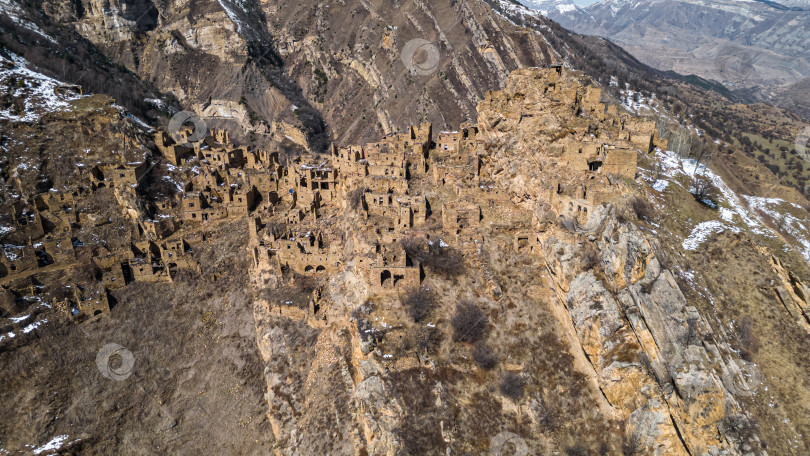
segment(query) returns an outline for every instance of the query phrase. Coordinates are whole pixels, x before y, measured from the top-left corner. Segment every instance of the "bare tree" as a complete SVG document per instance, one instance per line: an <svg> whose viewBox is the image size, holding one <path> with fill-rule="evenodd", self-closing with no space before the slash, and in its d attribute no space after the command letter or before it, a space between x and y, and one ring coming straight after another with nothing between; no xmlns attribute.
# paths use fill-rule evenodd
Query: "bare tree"
<svg viewBox="0 0 810 456"><path fill-rule="evenodd" d="M664 173L663 167L660 162L656 160L653 165L652 169L651 170L651 175L652 179L654 182L660 180Z"/></svg>
<svg viewBox="0 0 810 456"><path fill-rule="evenodd" d="M427 318L434 306L435 302L435 293L425 287L420 287L407 290L405 294L400 298L401 302L414 322L420 322Z"/></svg>
<svg viewBox="0 0 810 456"><path fill-rule="evenodd" d="M720 194L720 192L710 179L702 175L694 176L693 185L693 195L696 200L702 204L712 207L715 207Z"/></svg>
<svg viewBox="0 0 810 456"><path fill-rule="evenodd" d="M457 305L456 312L450 323L454 330L453 340L457 342L466 342L473 343L482 339L488 327L488 318L484 312L474 303L470 301L464 300Z"/></svg>
<svg viewBox="0 0 810 456"><path fill-rule="evenodd" d="M687 156L692 149L693 139L693 135L684 128L679 128L670 135L670 139L669 148L680 156Z"/></svg>
<svg viewBox="0 0 810 456"><path fill-rule="evenodd" d="M695 170L692 173L696 173L701 163L704 163L704 166L708 164L713 156L714 150L715 149L714 144L710 141L705 139L698 142L693 152L696 160Z"/></svg>

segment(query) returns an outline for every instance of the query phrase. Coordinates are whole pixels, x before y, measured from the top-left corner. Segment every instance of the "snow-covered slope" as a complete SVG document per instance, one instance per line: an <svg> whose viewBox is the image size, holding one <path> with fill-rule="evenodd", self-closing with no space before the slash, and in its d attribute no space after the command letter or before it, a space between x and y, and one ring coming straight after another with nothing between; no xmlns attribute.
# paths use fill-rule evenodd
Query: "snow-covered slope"
<svg viewBox="0 0 810 456"><path fill-rule="evenodd" d="M802 8L810 8L810 0L780 0L776 2L789 7Z"/></svg>
<svg viewBox="0 0 810 456"><path fill-rule="evenodd" d="M732 190L719 175L703 165L698 166L694 160L681 157L671 151L657 151L656 157L659 173L643 173L643 177L655 192L653 198L663 198L666 192L685 190L693 193L692 182L696 175L703 176L712 182L719 192L714 216L707 219L690 220L687 227L688 233L682 240L682 249L695 251L700 248L715 235L727 231L735 233L743 232L777 242L784 241L785 249L795 249L810 264L810 216L804 208L777 198L765 198L751 195L739 194ZM664 207L664 212L669 212L676 209Z"/></svg>
<svg viewBox="0 0 810 456"><path fill-rule="evenodd" d="M60 110L70 109L69 101L81 97L76 89L66 87L63 83L31 69L29 63L23 58L13 54L7 57L0 54L0 86L5 89L0 98L0 119L5 119L22 122L29 122L38 120L44 113Z"/></svg>
<svg viewBox="0 0 810 456"><path fill-rule="evenodd" d="M523 0L522 3L532 9L540 11L544 15L548 17L553 17L557 15L561 15L571 13L577 14L579 9L573 0Z"/></svg>
<svg viewBox="0 0 810 456"><path fill-rule="evenodd" d="M13 23L21 27L31 30L52 43L57 43L57 41L32 22L26 18L26 14L22 8L12 0L0 0L0 14L6 14Z"/></svg>

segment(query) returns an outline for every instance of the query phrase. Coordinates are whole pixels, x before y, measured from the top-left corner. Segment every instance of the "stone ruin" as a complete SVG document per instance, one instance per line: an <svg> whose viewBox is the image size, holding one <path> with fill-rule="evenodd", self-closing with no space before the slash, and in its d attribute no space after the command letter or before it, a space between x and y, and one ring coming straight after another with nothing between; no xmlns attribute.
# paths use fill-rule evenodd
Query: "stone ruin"
<svg viewBox="0 0 810 456"><path fill-rule="evenodd" d="M294 281L293 276L316 276L340 272L349 262L364 279L370 294L398 293L420 285L425 277L425 268L402 248L401 240L412 237L449 244L467 251L486 241L482 233L482 224L505 223L498 214L506 207L514 207L511 195L491 185L497 170L492 168L486 149L492 126L464 125L458 130L434 133L431 124L423 124L363 146L333 146L329 154L288 160L282 166L277 159L262 159L257 152L248 161L256 175L263 175L263 188L254 187L259 203L251 211L251 252L254 269L279 287ZM562 76L566 69L561 68L524 70L523 76L542 81L544 103L515 114L515 121L553 111L587 118L590 123L546 144L544 154L557 160L567 175L548 177L544 193L552 212L576 225L585 224L595 208L615 197L617 180L636 178L638 155L666 146L656 135L654 122L637 122L602 103L599 88L579 85ZM516 235L513 249L540 254L537 233L544 224L539 220L520 220L526 231ZM348 234L335 227L335 218L353 205L357 216ZM438 227L442 239L427 239L429 231ZM313 293L313 300L319 299L320 293Z"/></svg>
<svg viewBox="0 0 810 456"><path fill-rule="evenodd" d="M542 190L550 211L573 224L585 224L596 207L614 198L616 179L635 179L638 155L666 146L657 136L653 122L634 119L602 103L600 89L579 84L564 75L564 67L518 70L509 83L531 82L532 90L514 96L525 97L525 108L497 121L483 117L478 125L464 124L456 131L435 132L428 122L366 145L332 146L328 154L282 158L279 152L232 145L226 130L214 130L201 141L188 143L182 133L177 141L161 131L153 139L161 157L136 161L116 158L80 167L80 179L72 187L38 194L27 204L15 204L11 218L15 224L5 238L14 248L5 248L0 260L0 280L5 286L45 268L69 267L87 252L83 241L74 235L77 225L105 223L95 215L78 209L80 201L103 189L112 189L122 209L138 226L139 237L131 239L129 248L98 252L93 259L99 284L107 291L123 287L132 282L171 282L179 270L201 270L189 253L204 239L193 228L226 220L250 220L250 252L255 270L275 278L275 286L281 286L297 277L330 275L341 271L350 262L364 279L371 293L396 293L422 284L426 269L403 249L401 241L410 237L451 244L460 249L472 249L486 241L483 225L517 230L513 248L532 252L538 248L536 234L548 220L505 221L502 212L516 204L513 196L491 184L504 170L497 169L487 151L502 126L549 114L571 116L576 127L542 144L540 152L558 163L566 172L546 176ZM153 201L150 217L136 203L139 184L158 164L183 177L176 185L180 195L174 200ZM68 302L81 315L105 313L107 299L100 297L95 302L77 293ZM336 227L337 216L350 207L358 214L348 235ZM489 94L486 103L494 105L510 102L503 93ZM441 239L428 239L431 233L441 232Z"/></svg>

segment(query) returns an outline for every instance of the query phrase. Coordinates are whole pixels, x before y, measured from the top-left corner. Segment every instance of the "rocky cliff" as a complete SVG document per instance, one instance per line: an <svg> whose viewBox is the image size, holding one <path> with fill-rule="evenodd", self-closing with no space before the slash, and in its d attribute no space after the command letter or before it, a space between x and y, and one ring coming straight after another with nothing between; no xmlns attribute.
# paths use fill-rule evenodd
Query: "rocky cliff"
<svg viewBox="0 0 810 456"><path fill-rule="evenodd" d="M44 8L53 20L71 26L114 59L207 118L233 120L246 129L277 131L276 119L297 126L314 138L324 133L325 122L338 140L355 140L403 129L414 118L449 127L474 118L475 104L490 89L501 87L510 71L520 67L547 65L560 59L540 34L528 33L493 12L488 6L479 1L394 3L355 1L318 4L246 1L90 2L49 2Z"/></svg>

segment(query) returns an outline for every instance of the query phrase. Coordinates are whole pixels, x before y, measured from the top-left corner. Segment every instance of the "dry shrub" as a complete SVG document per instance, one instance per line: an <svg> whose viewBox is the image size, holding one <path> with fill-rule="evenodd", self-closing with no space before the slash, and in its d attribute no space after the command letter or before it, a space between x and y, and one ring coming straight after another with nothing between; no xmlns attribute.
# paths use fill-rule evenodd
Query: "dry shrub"
<svg viewBox="0 0 810 456"><path fill-rule="evenodd" d="M583 271L588 271L594 269L594 267L600 263L600 258L598 252L593 249L588 249L583 252L581 258L580 265Z"/></svg>
<svg viewBox="0 0 810 456"><path fill-rule="evenodd" d="M687 335L686 339L687 341L687 345L696 345L700 346L702 341L701 342L700 333L697 320L695 319L687 319Z"/></svg>
<svg viewBox="0 0 810 456"><path fill-rule="evenodd" d="M646 199L639 197L635 197L631 202L631 207L636 216L639 220L652 221L655 214L655 209L653 205Z"/></svg>
<svg viewBox="0 0 810 456"><path fill-rule="evenodd" d="M363 207L363 196L366 190L364 187L358 187L348 192L348 199L350 206L353 210L357 210Z"/></svg>
<svg viewBox="0 0 810 456"><path fill-rule="evenodd" d="M660 248L655 248L655 256L659 263L662 269L667 269L671 270L676 266L672 258L671 254L667 251ZM650 288L652 285L650 283ZM650 292L646 291L648 293Z"/></svg>
<svg viewBox="0 0 810 456"><path fill-rule="evenodd" d="M140 198L144 201L157 201L170 199L179 191L171 180L171 177L163 163L161 158L158 158L156 162L150 165L146 173L138 180L137 192ZM150 210L155 211L154 206ZM154 215L153 211L150 215Z"/></svg>
<svg viewBox="0 0 810 456"><path fill-rule="evenodd" d="M553 405L549 402L544 400L538 396L537 399L532 401L530 405L531 410L543 432L555 432L563 423L563 419L558 407Z"/></svg>
<svg viewBox="0 0 810 456"><path fill-rule="evenodd" d="M465 342L474 343L482 339L486 332L489 323L486 315L476 304L471 301L464 300L457 305L456 312L450 323L454 329L453 340L457 342Z"/></svg>
<svg viewBox="0 0 810 456"><path fill-rule="evenodd" d="M401 302L414 322L418 323L424 320L428 317L434 306L436 298L434 293L426 287L420 287L407 290L405 295L400 297Z"/></svg>
<svg viewBox="0 0 810 456"><path fill-rule="evenodd" d="M759 350L760 346L760 342L753 329L753 323L750 317L744 316L739 322L739 337L741 348L741 354L742 358L749 362L752 361L753 357Z"/></svg>
<svg viewBox="0 0 810 456"><path fill-rule="evenodd" d="M720 192L710 179L704 176L700 175L694 178L693 185L693 189L692 193L696 201L706 206L713 208L717 207L717 201L719 200Z"/></svg>
<svg viewBox="0 0 810 456"><path fill-rule="evenodd" d="M281 221L275 220L271 220L266 227L267 232L272 234L276 238L282 238L287 237L289 229L286 223Z"/></svg>
<svg viewBox="0 0 810 456"><path fill-rule="evenodd" d="M525 392L525 382L521 376L512 372L507 372L501 379L499 386L500 392L505 396L515 401L517 401L522 398Z"/></svg>
<svg viewBox="0 0 810 456"><path fill-rule="evenodd" d="M538 203L535 209L535 213L540 222L540 224L546 227L554 224L557 220L557 216L555 212L549 203Z"/></svg>
<svg viewBox="0 0 810 456"><path fill-rule="evenodd" d="M317 290L320 285L317 278L310 276L296 275L293 284L289 286L282 286L278 288L266 288L263 292L263 296L267 301L277 305L283 305L297 307L301 309L308 309L310 300L313 298L313 293Z"/></svg>
<svg viewBox="0 0 810 456"><path fill-rule="evenodd" d="M639 360L639 363L644 371L649 375L655 376L655 373L648 355L644 351L640 351L638 356Z"/></svg>
<svg viewBox="0 0 810 456"><path fill-rule="evenodd" d="M588 448L581 443L576 443L572 445L565 448L565 452L567 456L588 456L589 452Z"/></svg>
<svg viewBox="0 0 810 456"><path fill-rule="evenodd" d="M435 386L439 381L444 385L452 385L458 382L459 374L452 369L441 367L435 370L417 368L395 371L388 376L386 384L388 390L393 397L397 397L405 410L399 424L393 431L403 446L401 454L414 455L445 455L444 449L447 445L443 438L439 423L443 420L446 424L452 420L449 407L436 407L434 391Z"/></svg>
<svg viewBox="0 0 810 456"><path fill-rule="evenodd" d="M443 340L443 333L436 327L418 326L413 329L408 336L411 345L416 349L419 354L433 354L437 353Z"/></svg>
<svg viewBox="0 0 810 456"><path fill-rule="evenodd" d="M629 434L625 434L622 441L622 454L625 456L635 456L641 454L642 450L642 446L640 438L637 433L631 433Z"/></svg>
<svg viewBox="0 0 810 456"><path fill-rule="evenodd" d="M450 247L442 248L436 248L439 249L433 252L427 264L430 269L445 277L455 277L461 275L464 269L464 263L463 256L460 251Z"/></svg>
<svg viewBox="0 0 810 456"><path fill-rule="evenodd" d="M474 360L479 367L485 370L491 370L497 365L498 357L486 342L478 342L472 350L472 355Z"/></svg>
<svg viewBox="0 0 810 456"><path fill-rule="evenodd" d="M318 287L318 281L316 277L310 276L299 275L295 277L294 285L296 289L302 293L309 294L315 291Z"/></svg>
<svg viewBox="0 0 810 456"><path fill-rule="evenodd" d="M760 446L756 438L759 431L759 424L756 418L742 414L732 414L727 416L720 421L718 427L722 434L728 437L741 449L750 446L753 450L758 450Z"/></svg>
<svg viewBox="0 0 810 456"><path fill-rule="evenodd" d="M413 259L419 261L423 261L425 257L426 242L424 239L415 237L409 237L401 240L401 244L407 255Z"/></svg>

